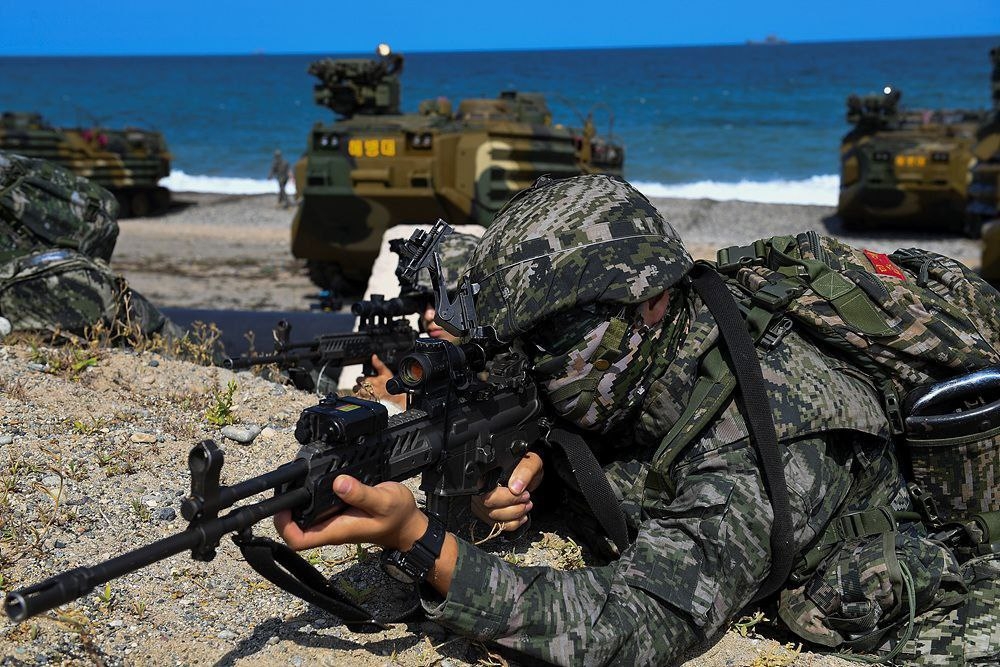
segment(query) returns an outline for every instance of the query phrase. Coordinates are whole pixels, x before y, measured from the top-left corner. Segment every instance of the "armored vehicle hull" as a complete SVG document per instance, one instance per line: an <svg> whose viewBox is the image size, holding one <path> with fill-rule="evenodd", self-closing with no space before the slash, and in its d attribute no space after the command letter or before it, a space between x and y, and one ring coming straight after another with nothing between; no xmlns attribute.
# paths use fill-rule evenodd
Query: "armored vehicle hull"
<svg viewBox="0 0 1000 667"><path fill-rule="evenodd" d="M978 161L971 174L969 189L968 224L972 226L981 226L987 222L1000 219L1000 47L994 47L989 53L992 64L991 85L992 111L988 119L977 129L975 146L973 150ZM998 243L999 228L988 240L984 235L984 245ZM986 266L986 254L1000 254L1000 248L984 248L984 270ZM1000 275L1000 265L996 269Z"/></svg>
<svg viewBox="0 0 1000 667"><path fill-rule="evenodd" d="M590 172L622 174L624 151L618 143L598 136L589 120L580 131L553 124L543 95L506 91L494 99L465 99L454 114L447 99L430 100L421 104L420 113L400 114L397 75L401 70L401 56L389 61L317 61L309 70L322 81L315 89L316 102L334 109L342 118L330 124L317 123L310 133L307 150L294 169L299 206L292 224L292 255L307 260L311 278L321 287L348 294L363 291L386 230L397 224L431 223L440 217L454 224L487 224L509 198L544 174L559 178Z"/></svg>
<svg viewBox="0 0 1000 667"><path fill-rule="evenodd" d="M967 228L965 212L970 167L976 163L972 151L975 130L984 117L981 111L919 111L906 113L876 127L857 128L844 137L841 146L841 164L838 214L847 227L876 226L880 225L921 226L944 230L978 234L978 229Z"/></svg>
<svg viewBox="0 0 1000 667"><path fill-rule="evenodd" d="M161 133L135 128L115 129L99 128L56 128L44 121L38 113L4 112L0 120L0 149L29 157L45 159L60 165L106 188L116 196L120 205L120 217L146 215L166 208L170 201L170 190L158 185L159 180L170 174L171 157Z"/></svg>

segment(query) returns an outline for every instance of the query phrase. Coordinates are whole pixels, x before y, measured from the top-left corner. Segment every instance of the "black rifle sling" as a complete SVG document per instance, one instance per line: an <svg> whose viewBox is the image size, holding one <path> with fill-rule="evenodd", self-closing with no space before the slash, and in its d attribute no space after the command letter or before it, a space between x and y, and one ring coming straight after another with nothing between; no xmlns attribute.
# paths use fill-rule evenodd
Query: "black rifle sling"
<svg viewBox="0 0 1000 667"><path fill-rule="evenodd" d="M754 344L734 297L716 271L710 266L699 263L691 270L692 286L705 303L716 322L731 360L750 436L759 458L764 481L772 507L773 519L770 537L772 568L757 592L754 601L767 597L781 588L790 574L795 553L792 544L792 528L789 500L782 457L779 449L772 411Z"/></svg>
<svg viewBox="0 0 1000 667"><path fill-rule="evenodd" d="M416 604L399 617L385 621L373 618L373 614L349 599L341 592L320 572L287 546L270 539L246 534L233 536L233 540L240 549L248 564L263 577L280 588L318 607L339 618L347 624L374 623L378 625L402 620L420 608L419 600L415 598Z"/></svg>
<svg viewBox="0 0 1000 667"><path fill-rule="evenodd" d="M581 492L596 519L618 548L619 554L623 553L629 544L628 533L620 500L616 497L604 472L594 454L580 435L561 429L551 429L547 439L549 443L557 445L565 454Z"/></svg>

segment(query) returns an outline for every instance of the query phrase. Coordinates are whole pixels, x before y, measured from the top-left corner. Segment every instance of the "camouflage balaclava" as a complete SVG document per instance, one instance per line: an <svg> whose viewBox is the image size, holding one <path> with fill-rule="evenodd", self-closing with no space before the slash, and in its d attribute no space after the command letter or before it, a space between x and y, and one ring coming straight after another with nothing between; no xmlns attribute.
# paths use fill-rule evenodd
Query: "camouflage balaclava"
<svg viewBox="0 0 1000 667"><path fill-rule="evenodd" d="M540 179L530 188L518 194L498 214L474 250L466 268L470 279L480 287L475 299L480 324L493 328L499 341L521 340L533 357L534 373L557 413L585 428L607 430L628 413L641 397L644 377L666 326L644 327L637 305L673 287L694 264L676 232L645 197L618 176L586 175L562 180Z"/></svg>

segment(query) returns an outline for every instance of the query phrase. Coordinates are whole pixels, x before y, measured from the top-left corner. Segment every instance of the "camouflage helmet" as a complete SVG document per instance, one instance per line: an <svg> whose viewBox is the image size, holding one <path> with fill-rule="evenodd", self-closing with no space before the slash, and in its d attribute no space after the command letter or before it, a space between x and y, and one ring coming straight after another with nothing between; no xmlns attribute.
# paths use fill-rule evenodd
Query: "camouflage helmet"
<svg viewBox="0 0 1000 667"><path fill-rule="evenodd" d="M631 305L640 303L676 284L694 264L675 230L642 194L618 176L592 174L557 180L542 178L510 200L498 213L475 248L466 268L471 281L480 285L475 304L481 325L494 327L498 340L507 342L529 331L552 314L592 304Z"/></svg>
<svg viewBox="0 0 1000 667"><path fill-rule="evenodd" d="M439 245L438 250L441 262L441 270L448 290L453 291L457 289L459 281L463 274L467 263L480 240L477 235L453 232L444 238Z"/></svg>
<svg viewBox="0 0 1000 667"><path fill-rule="evenodd" d="M453 232L442 239L438 247L438 252L441 262L441 269L448 292L453 294L458 286L460 278L464 275L466 265L480 239L478 235L457 232ZM425 288L434 289L428 269L420 269L418 283Z"/></svg>

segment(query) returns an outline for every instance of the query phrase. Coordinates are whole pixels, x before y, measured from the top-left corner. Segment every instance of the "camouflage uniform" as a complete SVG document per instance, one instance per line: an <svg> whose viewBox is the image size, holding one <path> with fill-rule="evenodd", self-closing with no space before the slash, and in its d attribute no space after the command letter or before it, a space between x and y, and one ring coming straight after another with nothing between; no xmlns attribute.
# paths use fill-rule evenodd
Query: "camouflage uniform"
<svg viewBox="0 0 1000 667"><path fill-rule="evenodd" d="M285 189L289 178L290 167L287 161L283 158L280 150L275 150L271 167L268 175L268 179L273 178L277 180L279 188L278 197L278 201L279 205L287 206L289 202Z"/></svg>
<svg viewBox="0 0 1000 667"><path fill-rule="evenodd" d="M0 315L10 321L14 331L58 331L83 335L87 329L101 323L123 336L160 334L180 338L185 332L167 319L108 265L118 233L116 200L107 190L52 163L0 152Z"/></svg>
<svg viewBox="0 0 1000 667"><path fill-rule="evenodd" d="M450 592L444 601L425 593L424 606L431 618L451 628L559 664L670 664L692 646L717 634L751 601L770 570L772 508L744 418L731 396L712 414L686 414L701 386L716 392L723 382L697 383L714 371L707 361L720 336L714 319L684 278L693 263L673 229L639 193L616 177L587 176L536 185L513 200L490 226L467 266L472 280L480 284L476 309L500 341L514 341L532 354L536 376L558 414L598 434L589 442L601 460L635 539L612 564L572 571L515 567L461 540ZM908 621L912 593L913 638L901 649L912 662L950 664L995 660L1000 653L1000 631L994 610L999 569L995 557L960 566L953 553L912 522L891 531L841 541L819 568L801 565L780 597L781 618L799 635L820 645L866 651L889 650ZM840 515L880 507L907 510L911 504L891 448L891 433L877 389L866 376L792 332L760 359L782 450L790 498L794 550L804 552ZM643 331L635 306L666 289L671 297L670 311L657 331ZM669 447L680 431L693 428L699 434L684 448Z"/></svg>

